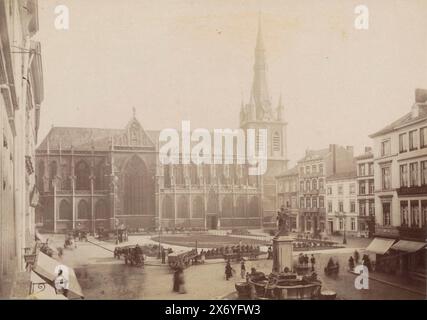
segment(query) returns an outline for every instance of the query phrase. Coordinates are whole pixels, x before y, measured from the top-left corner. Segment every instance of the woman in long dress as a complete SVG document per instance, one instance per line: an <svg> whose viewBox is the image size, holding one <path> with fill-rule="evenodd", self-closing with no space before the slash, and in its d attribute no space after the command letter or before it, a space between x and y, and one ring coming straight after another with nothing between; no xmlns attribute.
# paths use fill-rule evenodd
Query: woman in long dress
<svg viewBox="0 0 427 320"><path fill-rule="evenodd" d="M180 269L179 276L179 293L181 294L185 294L186 292L185 286L185 282L183 270L184 269Z"/></svg>

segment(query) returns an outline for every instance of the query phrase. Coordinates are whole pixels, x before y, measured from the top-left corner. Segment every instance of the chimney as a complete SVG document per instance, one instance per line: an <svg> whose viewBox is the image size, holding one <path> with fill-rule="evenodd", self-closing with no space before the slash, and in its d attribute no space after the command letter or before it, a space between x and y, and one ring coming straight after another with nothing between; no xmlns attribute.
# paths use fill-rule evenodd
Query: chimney
<svg viewBox="0 0 427 320"><path fill-rule="evenodd" d="M329 146L329 150L332 155L332 174L335 174L336 172L336 144L330 144Z"/></svg>
<svg viewBox="0 0 427 320"><path fill-rule="evenodd" d="M415 91L415 102L418 103L422 103L427 102L427 89L423 89L417 88Z"/></svg>

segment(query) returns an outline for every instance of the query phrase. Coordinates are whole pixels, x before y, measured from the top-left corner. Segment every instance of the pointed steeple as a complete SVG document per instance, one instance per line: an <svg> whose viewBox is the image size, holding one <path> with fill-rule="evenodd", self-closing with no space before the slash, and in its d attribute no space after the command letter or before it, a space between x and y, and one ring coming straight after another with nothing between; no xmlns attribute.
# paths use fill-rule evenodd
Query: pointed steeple
<svg viewBox="0 0 427 320"><path fill-rule="evenodd" d="M277 119L278 121L282 121L283 119L284 111L284 107L282 101L282 94L280 94L279 100L277 108Z"/></svg>
<svg viewBox="0 0 427 320"><path fill-rule="evenodd" d="M271 117L271 103L266 78L267 68L265 56L265 51L263 38L262 31L261 14L260 13L258 24L258 31L255 50L254 75L252 87L251 95L254 100L257 114L256 117L258 120L262 120L267 117Z"/></svg>

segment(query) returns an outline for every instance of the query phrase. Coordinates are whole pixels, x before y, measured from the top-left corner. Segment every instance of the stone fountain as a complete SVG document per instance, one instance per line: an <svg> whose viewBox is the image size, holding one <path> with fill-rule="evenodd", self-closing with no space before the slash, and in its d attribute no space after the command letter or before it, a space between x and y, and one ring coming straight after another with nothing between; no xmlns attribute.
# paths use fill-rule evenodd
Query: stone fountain
<svg viewBox="0 0 427 320"><path fill-rule="evenodd" d="M278 231L273 240L273 264L272 271L267 277L264 273L253 271L248 277L247 282L240 287L236 286L240 296L245 289L248 296L253 299L275 299L279 300L294 299L317 299L321 298L321 281L317 279L317 276L314 272L309 275L300 275L294 272L293 261L293 243L294 239L290 234L290 222L289 216L283 208L278 214Z"/></svg>

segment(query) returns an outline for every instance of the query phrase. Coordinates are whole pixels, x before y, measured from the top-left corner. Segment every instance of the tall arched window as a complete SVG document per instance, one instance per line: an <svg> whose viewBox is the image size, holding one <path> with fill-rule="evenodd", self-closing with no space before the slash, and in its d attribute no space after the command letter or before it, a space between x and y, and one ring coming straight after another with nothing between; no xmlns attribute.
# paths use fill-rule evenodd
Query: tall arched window
<svg viewBox="0 0 427 320"><path fill-rule="evenodd" d="M174 217L174 206L173 199L168 195L167 195L163 198L162 205L162 218L167 219L173 219Z"/></svg>
<svg viewBox="0 0 427 320"><path fill-rule="evenodd" d="M190 217L189 210L188 201L186 196L180 196L178 200L178 210L177 214L178 218L188 218Z"/></svg>
<svg viewBox="0 0 427 320"><path fill-rule="evenodd" d="M237 198L236 205L236 216L241 217L245 217L246 215L246 198L242 196L240 196Z"/></svg>
<svg viewBox="0 0 427 320"><path fill-rule="evenodd" d="M59 219L62 220L72 220L73 217L71 204L66 200L64 199L62 200L61 200L59 208Z"/></svg>
<svg viewBox="0 0 427 320"><path fill-rule="evenodd" d="M44 161L39 161L38 165L37 178L37 185L38 189L40 192L44 192L44 182L45 168Z"/></svg>
<svg viewBox="0 0 427 320"><path fill-rule="evenodd" d="M57 170L58 168L57 163L56 161L52 161L49 165L49 186L50 190L53 190L53 182L55 178L57 175Z"/></svg>
<svg viewBox="0 0 427 320"><path fill-rule="evenodd" d="M206 164L205 166L204 164L204 171L203 175L204 177L205 183L209 185L210 183L211 185L211 174L210 165Z"/></svg>
<svg viewBox="0 0 427 320"><path fill-rule="evenodd" d="M318 180L314 179L312 181L312 190L317 190L317 181Z"/></svg>
<svg viewBox="0 0 427 320"><path fill-rule="evenodd" d="M171 186L171 174L172 176L171 169L171 165L167 164L168 165L164 165L163 169L164 171L164 187L166 188L170 188Z"/></svg>
<svg viewBox="0 0 427 320"><path fill-rule="evenodd" d="M70 180L71 172L69 164L69 162L65 162L61 164L61 186L62 190L70 190L71 188L71 182Z"/></svg>
<svg viewBox="0 0 427 320"><path fill-rule="evenodd" d="M198 166L194 164L192 165L191 166L191 184L194 185L198 185L200 184L198 170Z"/></svg>
<svg viewBox="0 0 427 320"><path fill-rule="evenodd" d="M199 218L204 217L204 202L202 197L198 196L196 196L193 200L192 213L192 217L195 218Z"/></svg>
<svg viewBox="0 0 427 320"><path fill-rule="evenodd" d="M86 162L82 160L82 161L78 162L75 168L76 184L76 190L90 190L90 170L89 166Z"/></svg>
<svg viewBox="0 0 427 320"><path fill-rule="evenodd" d="M85 220L90 219L90 211L88 202L84 200L80 200L80 201L78 204L78 211L77 209L78 215L77 213L78 219L82 219Z"/></svg>
<svg viewBox="0 0 427 320"><path fill-rule="evenodd" d="M222 216L225 217L232 217L233 215L233 202L231 196L225 196L222 202Z"/></svg>
<svg viewBox="0 0 427 320"><path fill-rule="evenodd" d="M280 134L277 132L276 131L273 135L273 151L279 152L280 150L281 143L280 142Z"/></svg>
<svg viewBox="0 0 427 320"><path fill-rule="evenodd" d="M259 214L259 202L257 197L255 196L251 198L249 205L249 212L248 212L250 217L257 217Z"/></svg>
<svg viewBox="0 0 427 320"><path fill-rule="evenodd" d="M144 208L143 194L144 190L144 175L146 171L145 166L142 160L137 156L133 156L129 161L124 171L124 215L139 215L143 214Z"/></svg>
<svg viewBox="0 0 427 320"><path fill-rule="evenodd" d="M107 185L106 180L107 179L106 174L106 170L105 163L106 162L102 161L98 163L95 168L95 189L100 190L102 190L107 189Z"/></svg>
<svg viewBox="0 0 427 320"><path fill-rule="evenodd" d="M100 200L96 203L95 210L95 218L98 219L108 219L109 217L109 213L107 205L105 200Z"/></svg>

